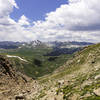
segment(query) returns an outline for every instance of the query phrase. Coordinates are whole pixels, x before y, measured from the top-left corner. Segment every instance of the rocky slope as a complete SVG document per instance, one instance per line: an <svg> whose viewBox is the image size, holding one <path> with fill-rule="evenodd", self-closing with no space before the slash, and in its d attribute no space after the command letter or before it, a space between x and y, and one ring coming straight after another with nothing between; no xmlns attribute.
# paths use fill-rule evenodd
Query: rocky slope
<svg viewBox="0 0 100 100"><path fill-rule="evenodd" d="M8 59L3 56L0 56L0 100L31 100L29 99L33 97L30 96L32 95L30 94L35 92L36 94L36 90L37 92L39 87L37 81L35 81L32 79L24 75L19 72L16 72L15 68L12 65Z"/></svg>
<svg viewBox="0 0 100 100"><path fill-rule="evenodd" d="M3 100L26 100L100 100L100 44L95 44L97 45L92 45L84 48L84 49L79 52L77 52L73 58L68 61L62 66L55 71L55 72L40 78L36 81L33 80L20 73L15 71L12 67L8 60L3 57L0 57L0 78L1 76L0 85L0 99Z"/></svg>
<svg viewBox="0 0 100 100"><path fill-rule="evenodd" d="M44 88L35 96L34 95L34 100L100 100L100 44L95 44L97 45L94 45L86 47L81 51L77 53L76 54L74 58L70 60L65 64L58 69L52 74L44 77L39 80L41 84L42 84Z"/></svg>

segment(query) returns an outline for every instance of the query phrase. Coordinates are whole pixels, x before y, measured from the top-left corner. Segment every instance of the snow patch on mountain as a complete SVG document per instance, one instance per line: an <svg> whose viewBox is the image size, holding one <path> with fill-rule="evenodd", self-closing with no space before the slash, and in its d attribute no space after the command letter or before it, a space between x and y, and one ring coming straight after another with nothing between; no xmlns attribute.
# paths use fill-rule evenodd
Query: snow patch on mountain
<svg viewBox="0 0 100 100"><path fill-rule="evenodd" d="M18 56L7 55L7 57L12 58L17 58L21 60L21 61L28 62L28 61Z"/></svg>

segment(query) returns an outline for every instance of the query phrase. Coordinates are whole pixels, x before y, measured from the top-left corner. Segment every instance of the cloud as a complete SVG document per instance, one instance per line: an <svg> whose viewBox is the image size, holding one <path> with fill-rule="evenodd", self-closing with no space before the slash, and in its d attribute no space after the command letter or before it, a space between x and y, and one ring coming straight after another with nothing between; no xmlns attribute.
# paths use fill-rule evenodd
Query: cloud
<svg viewBox="0 0 100 100"><path fill-rule="evenodd" d="M19 8L14 0L8 0L10 4L18 9Z"/></svg>
<svg viewBox="0 0 100 100"><path fill-rule="evenodd" d="M45 21L41 21L33 22L36 24L33 27L35 31L35 29L39 29L40 32L37 33L41 33L40 36L42 37L44 36L49 38L53 40L59 39L60 41L60 36L62 40L67 40L84 41L99 42L100 34L100 20L99 22L100 15L99 10L100 12L99 0L69 0L69 4L67 4L61 5L61 7L56 9L56 11L51 12L47 14L46 15ZM95 37L93 36L96 35ZM99 35L99 39L98 37Z"/></svg>
<svg viewBox="0 0 100 100"><path fill-rule="evenodd" d="M13 7L19 8L14 0L0 0L0 40L4 40L21 41L28 41L36 39L39 39L45 41L61 40L62 41L83 41L96 42L100 42L100 20L99 22L100 15L100 11L99 0L69 0L69 4L64 4L62 5L54 11L51 12L46 14L45 19L44 21L40 20L30 23L30 20L24 15L22 15L18 21L19 22L16 22L12 19L10 18L10 14L13 10Z"/></svg>
<svg viewBox="0 0 100 100"><path fill-rule="evenodd" d="M6 16L7 16L13 11L13 7L19 8L18 7L14 0L0 0L0 18Z"/></svg>
<svg viewBox="0 0 100 100"><path fill-rule="evenodd" d="M30 25L30 24L27 17L24 15L22 15L18 22L20 25Z"/></svg>
<svg viewBox="0 0 100 100"><path fill-rule="evenodd" d="M91 30L90 26L91 27L96 26L96 28L96 29L100 29L100 27L97 27L98 26L100 26L100 22L98 21L100 17L100 13L98 13L100 10L99 8L97 9L96 10L97 6L99 6L99 0L95 0L96 1L94 2L93 2L94 0L74 0L76 1L78 2L73 3L69 3L69 5L65 4L67 5L63 5L54 12L48 13L46 19L46 23L53 24L54 27L54 23L56 27L57 25L61 27L62 25L62 27L67 29L69 30L85 30L85 27L87 31L88 30L90 29ZM72 0L70 0L72 1L74 1ZM80 29L79 28L80 26Z"/></svg>
<svg viewBox="0 0 100 100"><path fill-rule="evenodd" d="M29 28L30 25L28 21L28 18L24 15L22 15L18 22L15 22L11 17L10 19L10 14L13 10L14 7L19 8L14 0L0 0L0 41L28 41L36 38L35 37L34 35L33 37L33 33L29 30L26 28L25 27L26 24Z"/></svg>

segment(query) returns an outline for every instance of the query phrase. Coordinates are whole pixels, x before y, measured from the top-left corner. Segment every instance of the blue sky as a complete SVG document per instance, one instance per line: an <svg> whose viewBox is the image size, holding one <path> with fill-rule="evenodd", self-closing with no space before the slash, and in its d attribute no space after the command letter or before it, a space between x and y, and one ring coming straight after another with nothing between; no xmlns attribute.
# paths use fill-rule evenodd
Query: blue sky
<svg viewBox="0 0 100 100"><path fill-rule="evenodd" d="M63 4L65 4L69 2L66 0L42 0L42 3L41 0L16 0L17 6L18 4L19 9L14 8L14 10L11 14L11 16L10 14L11 18L15 19L13 20L17 20L23 15L24 15L29 18L29 19L33 21L40 20L44 20L45 16L45 14L51 12L51 11L55 11L57 7L58 8Z"/></svg>
<svg viewBox="0 0 100 100"><path fill-rule="evenodd" d="M35 40L46 41L75 41L100 42L100 12L100 0L54 0L0 0L0 41L31 41Z"/></svg>

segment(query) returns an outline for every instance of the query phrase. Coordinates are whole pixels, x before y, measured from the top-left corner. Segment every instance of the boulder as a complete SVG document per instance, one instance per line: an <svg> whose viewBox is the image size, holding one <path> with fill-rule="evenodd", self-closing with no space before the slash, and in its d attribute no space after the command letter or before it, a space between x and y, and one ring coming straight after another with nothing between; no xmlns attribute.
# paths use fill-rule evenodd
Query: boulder
<svg viewBox="0 0 100 100"><path fill-rule="evenodd" d="M64 83L64 80L60 80L57 82L61 85L65 84Z"/></svg>
<svg viewBox="0 0 100 100"><path fill-rule="evenodd" d="M100 75L99 75L95 76L96 81L98 79L100 79Z"/></svg>
<svg viewBox="0 0 100 100"><path fill-rule="evenodd" d="M100 96L100 88L96 89L93 91L95 95Z"/></svg>

